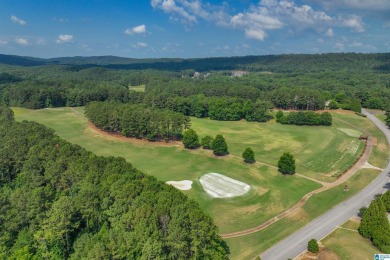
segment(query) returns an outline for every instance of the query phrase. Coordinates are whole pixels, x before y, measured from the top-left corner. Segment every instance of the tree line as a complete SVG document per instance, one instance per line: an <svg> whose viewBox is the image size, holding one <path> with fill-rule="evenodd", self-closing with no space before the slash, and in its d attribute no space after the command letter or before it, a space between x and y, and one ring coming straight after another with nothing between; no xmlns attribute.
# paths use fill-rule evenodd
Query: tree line
<svg viewBox="0 0 390 260"><path fill-rule="evenodd" d="M276 108L299 110L322 110L326 101L333 100L332 107L347 109L360 112L360 107L388 110L390 104L390 74L382 72L389 71L388 54L325 54L323 55L297 55L257 56L171 61L176 64L181 64L174 71L168 68L171 63L167 60L147 60L141 67L158 63L158 70L138 70L127 65L137 65L143 62L115 57L67 58L51 60L46 60L3 55L0 61L1 70L0 77L0 102L7 105L37 108L63 106L82 106L91 101L112 100L127 103L132 101L128 90L129 86L146 85L146 94L141 99L146 105L153 101L157 107L165 102L166 96L187 98L196 95L219 98L238 98L255 103L259 100L272 103ZM207 63L238 62L228 66L224 64L217 70L207 71ZM242 77L232 77L234 68L245 70L250 73ZM203 68L199 77L195 77L196 67L188 68L182 67L183 64L197 66Z"/></svg>
<svg viewBox="0 0 390 260"><path fill-rule="evenodd" d="M173 111L179 112L189 116L194 116L199 118L210 117L210 119L222 121L235 121L245 119L248 121L265 122L273 118L270 114L270 110L273 106L268 102L264 102L260 100L253 101L235 97L206 97L201 94L188 97L168 97L164 106L165 107Z"/></svg>
<svg viewBox="0 0 390 260"><path fill-rule="evenodd" d="M122 158L96 156L77 145L70 144L55 135L54 131L34 122L14 122L12 110L1 107L0 115L0 259L228 259L229 249L219 236L217 228L210 217L202 212L198 204L177 190L139 171Z"/></svg>
<svg viewBox="0 0 390 260"><path fill-rule="evenodd" d="M281 111L278 111L276 115L276 122L278 122L282 124L305 125L319 125L328 126L332 125L332 117L330 113L329 112L317 113L313 112L315 111L309 111L289 112L285 114Z"/></svg>
<svg viewBox="0 0 390 260"><path fill-rule="evenodd" d="M190 127L190 118L182 114L168 110L147 107L141 104L133 105L114 102L90 102L85 107L85 115L94 125L103 130L112 133L121 134L127 137L143 138L152 141L161 141L180 140L182 137L182 132Z"/></svg>
<svg viewBox="0 0 390 260"><path fill-rule="evenodd" d="M386 193L382 195L381 194L377 195L375 199L371 202L368 208L363 211L362 220L358 230L362 236L371 240L372 244L382 251L384 253L390 253L390 226L388 218L386 212L390 212L390 191L386 191Z"/></svg>

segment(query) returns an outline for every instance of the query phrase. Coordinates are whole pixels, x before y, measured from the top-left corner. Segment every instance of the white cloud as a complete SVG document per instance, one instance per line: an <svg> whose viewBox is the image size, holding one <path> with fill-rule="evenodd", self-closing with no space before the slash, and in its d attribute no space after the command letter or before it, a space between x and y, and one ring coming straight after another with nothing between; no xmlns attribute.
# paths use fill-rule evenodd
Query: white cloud
<svg viewBox="0 0 390 260"><path fill-rule="evenodd" d="M355 32L361 32L365 31L365 26L361 18L356 15L351 15L346 17L336 16L332 16L321 10L315 10L312 6L305 4L301 5L292 0L262 0L257 4L251 5L247 10L233 14L229 14L227 10L227 4L217 6L201 0L151 0L151 4L153 8L162 10L170 15L170 19L177 21L180 20L186 24L197 23L199 18L227 28L239 30L245 33L247 38L263 41L267 38L267 32L271 30L275 30L287 28L290 33L297 34L310 31L326 36L330 37L334 36L333 27L340 27L349 28Z"/></svg>
<svg viewBox="0 0 390 260"><path fill-rule="evenodd" d="M283 27L284 25L281 21L277 19L258 12L253 12L251 13L240 13L236 15L231 18L231 24L235 27L240 27L240 26L248 28L248 27L254 29L279 29Z"/></svg>
<svg viewBox="0 0 390 260"><path fill-rule="evenodd" d="M258 40L263 42L267 35L266 34L263 30L257 29L246 29L245 32L246 37L257 40Z"/></svg>
<svg viewBox="0 0 390 260"><path fill-rule="evenodd" d="M327 8L332 8L337 9L341 8L350 9L361 10L368 11L366 10L377 11L381 11L390 10L390 1L388 0L325 0L327 1L321 0L312 0L310 1L315 2Z"/></svg>
<svg viewBox="0 0 390 260"><path fill-rule="evenodd" d="M21 37L19 38L15 38L15 42L20 45L27 46L25 45L29 45L29 41L25 38L21 38Z"/></svg>
<svg viewBox="0 0 390 260"><path fill-rule="evenodd" d="M151 3L152 7L154 8L163 10L166 13L174 15L179 15L177 16L181 17L182 21L192 22L196 22L197 21L196 16L189 13L185 10L183 6L178 6L175 0L152 0ZM185 3L189 1L183 0L185 1L179 1Z"/></svg>
<svg viewBox="0 0 390 260"><path fill-rule="evenodd" d="M318 32L322 32L326 31L328 27L334 23L335 19L322 11L314 10L311 6L307 5L299 5L291 1L286 0L278 1L263 0L260 4L259 8L265 8L268 14L275 18L279 19L290 27L294 31L299 32L307 30L313 30Z"/></svg>
<svg viewBox="0 0 390 260"><path fill-rule="evenodd" d="M146 27L143 23L142 25L136 26L135 27L126 29L124 32L125 33L129 35L138 34L145 34L146 32Z"/></svg>
<svg viewBox="0 0 390 260"><path fill-rule="evenodd" d="M148 46L146 43L142 42L138 42L138 43L131 46L134 48L147 48Z"/></svg>
<svg viewBox="0 0 390 260"><path fill-rule="evenodd" d="M322 38L318 38L317 41L319 43L324 43L324 40Z"/></svg>
<svg viewBox="0 0 390 260"><path fill-rule="evenodd" d="M56 41L58 43L67 43L72 42L74 37L72 36L74 35L63 34L65 35L59 35Z"/></svg>
<svg viewBox="0 0 390 260"><path fill-rule="evenodd" d="M330 28L326 31L325 35L329 37L333 37L334 35L333 29L331 28Z"/></svg>
<svg viewBox="0 0 390 260"><path fill-rule="evenodd" d="M348 27L352 29L353 31L358 32L360 33L365 31L365 26L360 17L356 15L353 15L349 17L345 19L346 18L341 18L340 21L341 26Z"/></svg>
<svg viewBox="0 0 390 260"><path fill-rule="evenodd" d="M4 45L8 44L8 42L4 40L0 40L0 45Z"/></svg>
<svg viewBox="0 0 390 260"><path fill-rule="evenodd" d="M26 21L23 20L13 15L10 16L11 21L15 23L23 26L27 24Z"/></svg>

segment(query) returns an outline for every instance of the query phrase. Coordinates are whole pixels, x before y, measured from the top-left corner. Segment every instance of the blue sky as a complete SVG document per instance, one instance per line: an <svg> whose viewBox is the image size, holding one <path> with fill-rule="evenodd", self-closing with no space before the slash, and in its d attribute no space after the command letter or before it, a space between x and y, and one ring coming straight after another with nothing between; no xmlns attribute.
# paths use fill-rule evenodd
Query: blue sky
<svg viewBox="0 0 390 260"><path fill-rule="evenodd" d="M226 1L213 0L0 0L0 53L39 57L83 56L110 55L139 58L176 57L195 57L257 55L292 53L362 52L390 52L390 0L263 0L259 1L249 0Z"/></svg>

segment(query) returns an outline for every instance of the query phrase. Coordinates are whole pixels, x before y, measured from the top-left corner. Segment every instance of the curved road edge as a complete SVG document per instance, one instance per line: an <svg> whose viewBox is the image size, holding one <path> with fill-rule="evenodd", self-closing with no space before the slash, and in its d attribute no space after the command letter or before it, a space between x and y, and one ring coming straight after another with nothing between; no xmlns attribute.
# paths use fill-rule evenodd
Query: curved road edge
<svg viewBox="0 0 390 260"><path fill-rule="evenodd" d="M351 217L357 214L359 210L362 206L367 206L372 200L376 194L384 192L389 189L390 173L390 157L389 157L387 166L377 178L357 194L334 207L322 215L313 220L303 227L288 237L282 240L264 252L260 255L261 259L266 260L276 259L284 260L290 258L294 258L306 250L307 242L312 238L320 240L347 221ZM384 134L390 146L390 131L382 122L373 115L362 109L363 114L367 115L367 118L371 120Z"/></svg>

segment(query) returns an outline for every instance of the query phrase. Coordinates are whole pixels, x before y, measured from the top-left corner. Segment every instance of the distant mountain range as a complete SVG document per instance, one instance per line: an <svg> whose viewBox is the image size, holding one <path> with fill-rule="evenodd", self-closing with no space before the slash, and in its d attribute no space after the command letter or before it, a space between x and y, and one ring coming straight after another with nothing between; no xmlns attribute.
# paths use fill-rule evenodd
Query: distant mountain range
<svg viewBox="0 0 390 260"><path fill-rule="evenodd" d="M190 69L197 71L224 70L272 71L275 72L313 72L334 70L348 70L361 71L374 70L380 72L390 72L390 53L361 54L355 53L332 53L328 54L296 54L276 55L254 56L232 57L218 57L189 59L171 58L149 59L140 59L119 57L115 56L67 57L52 58L46 59L22 56L0 54L0 64L18 66L70 65L83 68L88 67L102 67L114 69L126 69L137 70L146 69L169 70L178 71Z"/></svg>

